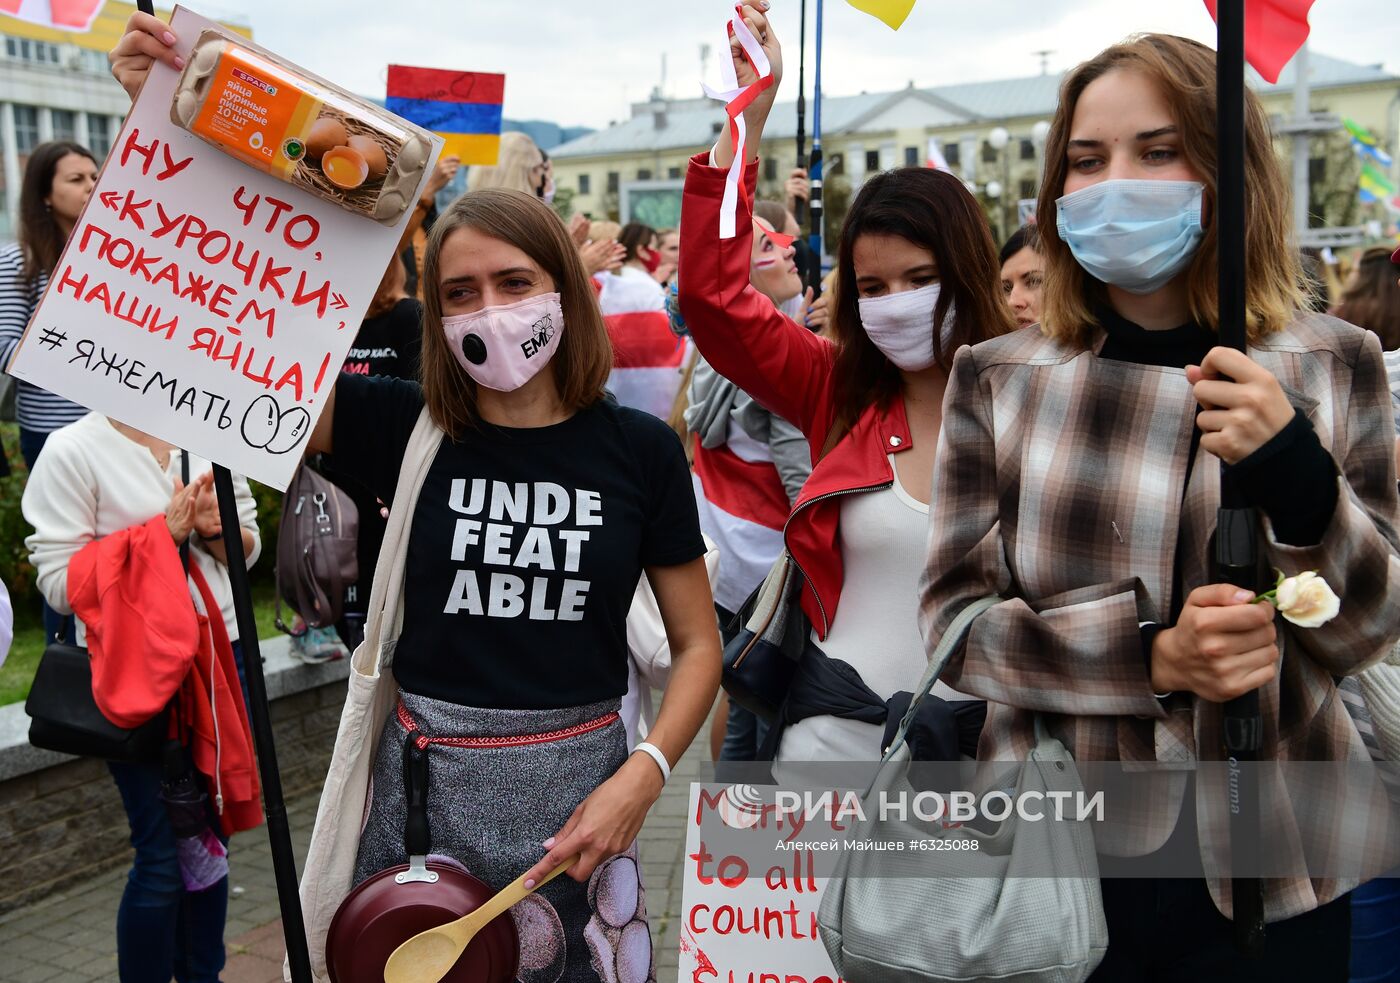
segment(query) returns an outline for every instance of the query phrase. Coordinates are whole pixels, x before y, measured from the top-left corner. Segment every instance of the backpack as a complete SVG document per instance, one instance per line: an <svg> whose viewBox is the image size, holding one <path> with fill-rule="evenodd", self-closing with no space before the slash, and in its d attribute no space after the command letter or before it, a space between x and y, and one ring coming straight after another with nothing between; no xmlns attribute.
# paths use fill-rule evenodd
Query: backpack
<svg viewBox="0 0 1400 983"><path fill-rule="evenodd" d="M358 509L348 494L304 462L294 476L284 496L277 548L275 625L281 630L298 637L308 629L333 626L343 615L346 588L358 580ZM305 626L300 632L294 631L282 620L283 601L300 616Z"/></svg>

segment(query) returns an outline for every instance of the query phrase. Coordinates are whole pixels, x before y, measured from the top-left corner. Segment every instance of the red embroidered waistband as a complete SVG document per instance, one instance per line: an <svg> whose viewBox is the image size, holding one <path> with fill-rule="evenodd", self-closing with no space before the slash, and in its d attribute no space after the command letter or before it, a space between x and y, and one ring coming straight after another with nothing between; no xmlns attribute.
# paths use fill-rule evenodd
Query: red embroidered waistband
<svg viewBox="0 0 1400 983"><path fill-rule="evenodd" d="M433 744L455 747L484 749L514 747L548 743L586 734L610 725L621 719L619 713L614 712L568 727L540 733L508 736L461 736L431 737L420 732L416 721L400 699L396 712L399 721L409 733L415 735L415 743L421 751Z"/></svg>

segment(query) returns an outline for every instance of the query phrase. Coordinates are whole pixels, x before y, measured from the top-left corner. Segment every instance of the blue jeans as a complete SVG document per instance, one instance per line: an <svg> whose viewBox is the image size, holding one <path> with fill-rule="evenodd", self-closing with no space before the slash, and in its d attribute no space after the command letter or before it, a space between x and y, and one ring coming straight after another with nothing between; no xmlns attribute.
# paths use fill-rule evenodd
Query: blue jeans
<svg viewBox="0 0 1400 983"><path fill-rule="evenodd" d="M1391 876L1375 879L1351 892L1352 920L1350 983L1397 983L1400 979L1400 870Z"/></svg>
<svg viewBox="0 0 1400 983"><path fill-rule="evenodd" d="M169 983L172 976L180 983L217 983L225 962L224 933L228 898L228 878L201 892L186 892L177 858L175 836L159 794L163 769L159 764L108 762L127 814L135 856L118 911L116 923L120 983Z"/></svg>
<svg viewBox="0 0 1400 983"><path fill-rule="evenodd" d="M201 892L186 892L177 859L175 836L159 794L163 768L159 764L108 762L127 814L135 856L116 918L120 983L169 983L172 977L180 983L217 983L225 962L224 933L228 896L228 878ZM232 646L246 702L247 697L240 643L234 640Z"/></svg>
<svg viewBox="0 0 1400 983"><path fill-rule="evenodd" d="M46 601L41 599L42 615L46 645L51 644L60 636L69 644L75 644L75 625L73 616L61 614L50 606ZM19 431L19 447L28 469L32 470L49 436L49 432L32 430L22 427Z"/></svg>

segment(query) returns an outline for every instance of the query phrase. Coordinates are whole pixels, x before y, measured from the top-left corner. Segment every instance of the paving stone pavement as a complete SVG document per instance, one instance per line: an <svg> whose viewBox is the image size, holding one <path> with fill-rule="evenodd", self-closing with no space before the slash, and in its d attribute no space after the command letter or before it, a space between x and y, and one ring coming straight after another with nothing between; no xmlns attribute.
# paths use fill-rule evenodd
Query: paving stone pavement
<svg viewBox="0 0 1400 983"><path fill-rule="evenodd" d="M97 983L117 980L115 917L128 868L122 866L25 908L0 915L0 978L9 983ZM676 979L678 968L678 929L681 904L681 866L684 850L684 819L691 781L709 781L708 725L673 771L672 779L638 836L656 957L656 979L665 983ZM226 931L228 961L222 976L223 983L275 983L282 980L283 943L269 845L263 828L236 836L229 849L232 885ZM307 795L287 802L289 824L300 872L315 816L317 796Z"/></svg>

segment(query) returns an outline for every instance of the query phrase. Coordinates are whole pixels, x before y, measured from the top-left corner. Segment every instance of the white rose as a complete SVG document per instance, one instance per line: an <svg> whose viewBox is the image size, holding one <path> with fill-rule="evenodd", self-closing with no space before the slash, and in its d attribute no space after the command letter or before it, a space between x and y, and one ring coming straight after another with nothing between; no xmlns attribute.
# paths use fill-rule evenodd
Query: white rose
<svg viewBox="0 0 1400 983"><path fill-rule="evenodd" d="M1314 570L1283 580L1276 589L1275 607L1291 623L1300 627L1313 628L1323 625L1337 615L1340 605L1340 600L1323 578L1319 577Z"/></svg>

